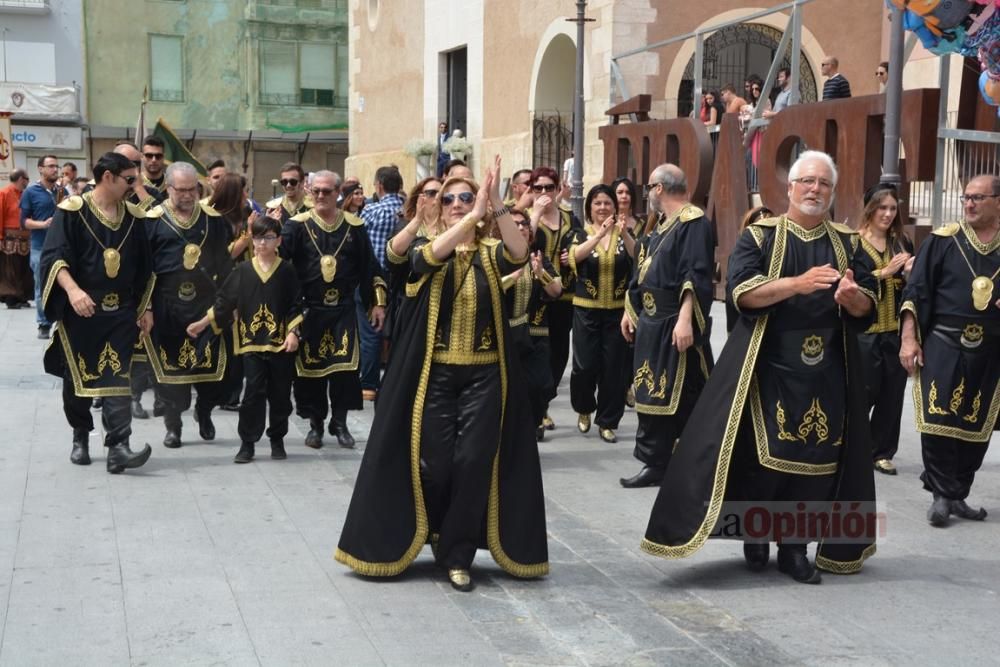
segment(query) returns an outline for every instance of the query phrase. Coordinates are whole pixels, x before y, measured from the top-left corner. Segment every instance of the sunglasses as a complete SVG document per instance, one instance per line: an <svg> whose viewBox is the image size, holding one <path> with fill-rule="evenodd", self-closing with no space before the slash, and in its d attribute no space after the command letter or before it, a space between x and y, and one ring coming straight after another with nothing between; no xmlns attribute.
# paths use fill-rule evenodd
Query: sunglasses
<svg viewBox="0 0 1000 667"><path fill-rule="evenodd" d="M531 186L532 191L536 193L549 192L554 192L557 187L555 184L536 184Z"/></svg>
<svg viewBox="0 0 1000 667"><path fill-rule="evenodd" d="M278 182L284 187L296 187L300 183L300 179L291 178L293 179L282 179Z"/></svg>
<svg viewBox="0 0 1000 667"><path fill-rule="evenodd" d="M252 240L255 243L260 243L265 242L270 243L275 241L279 238L275 235L269 235L271 234L263 236L254 236Z"/></svg>
<svg viewBox="0 0 1000 667"><path fill-rule="evenodd" d="M466 204L470 204L474 202L476 196L471 192L462 192L457 195L453 194L445 194L441 196L441 201L444 206L451 206L455 201L457 199Z"/></svg>
<svg viewBox="0 0 1000 667"><path fill-rule="evenodd" d="M327 196L332 194L337 191L335 189L312 187L312 193L317 196L322 195Z"/></svg>
<svg viewBox="0 0 1000 667"><path fill-rule="evenodd" d="M886 76L887 74L887 72L881 71L876 71L875 74L878 77Z"/></svg>
<svg viewBox="0 0 1000 667"><path fill-rule="evenodd" d="M530 221L526 219L520 218L522 219L515 219L515 222L516 226L521 227L530 227Z"/></svg>
<svg viewBox="0 0 1000 667"><path fill-rule="evenodd" d="M143 157L149 160L160 160L164 159L164 153L143 153Z"/></svg>
<svg viewBox="0 0 1000 667"><path fill-rule="evenodd" d="M124 180L128 186L132 186L138 178L135 176L125 176L117 175Z"/></svg>
<svg viewBox="0 0 1000 667"><path fill-rule="evenodd" d="M430 199L436 197L440 190L438 189L425 189L420 194L426 198Z"/></svg>

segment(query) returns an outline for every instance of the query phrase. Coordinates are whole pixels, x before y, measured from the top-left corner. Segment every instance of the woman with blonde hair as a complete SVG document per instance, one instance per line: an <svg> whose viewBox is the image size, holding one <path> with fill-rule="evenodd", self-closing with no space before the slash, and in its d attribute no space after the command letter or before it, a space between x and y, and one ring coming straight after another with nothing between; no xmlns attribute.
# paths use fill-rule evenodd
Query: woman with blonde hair
<svg viewBox="0 0 1000 667"><path fill-rule="evenodd" d="M407 568L428 541L455 590L470 591L473 586L469 570L478 547L488 549L500 568L517 577L540 577L548 572L544 502L537 445L526 393L515 389L523 384L504 309L501 277L525 265L529 247L499 196L499 156L479 187L467 178L447 178L437 196L438 214L429 223L443 229L437 236L416 238L407 252L410 264L397 332L379 403L335 558L365 576L395 576ZM495 240L482 234L489 202L503 240Z"/></svg>
<svg viewBox="0 0 1000 667"><path fill-rule="evenodd" d="M903 232L898 210L899 197L893 185L880 183L865 193L863 217L858 227L864 257L879 284L875 321L858 339L864 364L870 422L874 470L889 475L898 474L892 460L898 448L903 404L907 375L899 360L900 340L898 315L905 278L913 264L913 245Z"/></svg>

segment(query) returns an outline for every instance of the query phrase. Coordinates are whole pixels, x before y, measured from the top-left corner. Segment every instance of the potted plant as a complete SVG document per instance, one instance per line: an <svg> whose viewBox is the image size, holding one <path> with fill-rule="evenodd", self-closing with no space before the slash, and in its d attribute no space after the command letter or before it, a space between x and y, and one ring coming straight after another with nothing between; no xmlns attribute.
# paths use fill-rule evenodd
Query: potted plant
<svg viewBox="0 0 1000 667"><path fill-rule="evenodd" d="M414 138L410 140L404 147L404 152L409 155L415 158L417 167L417 175L418 179L424 178L432 173L431 167L433 158L437 150L437 144L433 141Z"/></svg>
<svg viewBox="0 0 1000 667"><path fill-rule="evenodd" d="M472 145L462 134L460 130L455 130L452 136L443 143L442 149L453 157L467 162L468 157L472 151Z"/></svg>

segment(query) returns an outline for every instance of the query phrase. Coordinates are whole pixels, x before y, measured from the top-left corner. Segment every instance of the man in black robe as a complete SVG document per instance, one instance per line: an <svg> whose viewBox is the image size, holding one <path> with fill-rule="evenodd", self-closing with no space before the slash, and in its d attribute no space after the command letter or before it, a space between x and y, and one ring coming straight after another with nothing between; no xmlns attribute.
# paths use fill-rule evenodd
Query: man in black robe
<svg viewBox="0 0 1000 667"><path fill-rule="evenodd" d="M635 341L633 384L636 398L635 407L638 419L634 455L644 466L636 475L619 480L623 487L634 488L656 485L661 482L674 446L707 379L712 363L709 314L713 295L714 237L711 225L703 211L688 201L686 179L682 170L673 164L663 164L654 169L647 186L650 208L660 215L656 228L639 242L636 252L636 267L626 301L622 332L626 340Z"/></svg>
<svg viewBox="0 0 1000 667"><path fill-rule="evenodd" d="M285 224L292 216L306 212L312 208L313 202L306 192L306 183L305 172L299 164L289 162L282 166L279 173L279 181L284 193L282 197L275 198L266 202L267 215Z"/></svg>
<svg viewBox="0 0 1000 667"><path fill-rule="evenodd" d="M982 507L975 511L966 503L975 475L983 462L1000 410L1000 305L995 288L1000 269L1000 179L992 175L979 175L968 182L963 195L965 220L938 228L921 245L902 299L900 363L914 379L913 396L917 430L921 433L924 468L921 479L934 498L926 517L933 526L945 526L951 514L967 519L983 520L987 513Z"/></svg>
<svg viewBox="0 0 1000 667"><path fill-rule="evenodd" d="M57 325L53 341L45 352L45 371L63 378L63 407L73 433L72 463L87 466L90 461L88 437L94 426L90 408L92 398L104 398L102 413L108 472L117 473L143 465L150 456L149 445L137 454L128 447L131 425L129 379L133 349L140 329L148 333L154 318L147 308L151 283L151 257L142 210L124 201L139 173L129 159L114 153L105 153L93 169L96 183L94 191L62 201L52 222L41 257L41 274L44 278L42 296L46 317Z"/></svg>
<svg viewBox="0 0 1000 667"><path fill-rule="evenodd" d="M350 448L356 443L347 426L347 411L363 409L359 371L360 349L355 293L359 291L365 311L370 313L372 326L378 331L382 328L386 298L386 284L364 225L358 217L337 208L336 200L341 184L340 176L328 170L315 173L312 193L316 206L287 220L282 229L281 255L294 264L301 286L305 317L302 327L302 338L296 359L296 377L294 388L297 413L311 422L305 445L314 448L322 447L323 428L328 409L332 414L328 432L336 437L340 446Z"/></svg>
<svg viewBox="0 0 1000 667"><path fill-rule="evenodd" d="M190 407L192 384L197 392L195 414L202 439L210 442L216 435L211 417L212 408L221 402L223 389L221 381L226 369L227 353L221 337L207 336L191 341L186 332L187 326L201 317L215 301L217 288L225 280L233 266L228 248L231 234L229 226L213 208L198 201L198 176L193 166L184 162L175 162L166 169L168 199L147 213L148 228L155 276L152 305L156 325L149 336L143 338L149 364L154 371L164 409L165 448L181 447L182 413Z"/></svg>
<svg viewBox="0 0 1000 667"><path fill-rule="evenodd" d="M789 171L788 214L754 223L739 238L728 263L728 294L741 316L683 432L661 486L642 545L644 551L670 559L692 555L717 528L721 511L729 521L735 505L723 509L723 500L742 503L742 530L724 535L743 538L745 559L752 570L762 570L769 560L769 541L778 541L778 569L803 583L820 583L818 567L836 573L857 572L874 550L874 538L866 522L857 535L838 530L845 503L874 514L874 487L856 336L869 323L875 300L875 281L859 258L857 235L849 228L827 219L838 174L831 158L825 153L805 151ZM816 520L779 533L778 515L803 505ZM773 530L761 534L748 524L751 517L767 519ZM806 558L807 541L820 541L815 566Z"/></svg>

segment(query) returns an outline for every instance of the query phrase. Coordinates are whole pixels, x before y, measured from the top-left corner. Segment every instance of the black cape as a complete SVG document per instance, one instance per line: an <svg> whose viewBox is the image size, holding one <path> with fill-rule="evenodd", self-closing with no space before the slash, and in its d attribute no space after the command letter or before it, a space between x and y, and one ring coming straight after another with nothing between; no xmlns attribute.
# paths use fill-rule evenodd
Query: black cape
<svg viewBox="0 0 1000 667"><path fill-rule="evenodd" d="M373 424L334 559L367 576L396 576L408 567L428 541L429 528L420 475L420 424L431 363L443 271L424 280L407 283L407 297L401 307L399 321ZM498 340L504 408L496 458L494 462L486 519L480 535L480 548L488 548L495 562L506 572L518 577L536 577L548 574L546 525L540 463L530 408L525 392L509 391L523 382L512 345L500 293L499 276L495 276L493 291L494 330L499 332ZM476 262L490 253L481 251Z"/></svg>

